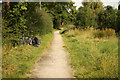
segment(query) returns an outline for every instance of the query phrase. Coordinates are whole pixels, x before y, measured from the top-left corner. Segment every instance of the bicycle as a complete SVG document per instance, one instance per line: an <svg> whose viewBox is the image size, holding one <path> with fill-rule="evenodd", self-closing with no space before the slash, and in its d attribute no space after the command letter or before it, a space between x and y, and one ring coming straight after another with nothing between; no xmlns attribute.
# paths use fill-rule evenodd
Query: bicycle
<svg viewBox="0 0 120 80"><path fill-rule="evenodd" d="M40 47L41 42L40 38L36 37L29 37L24 35L24 33L22 33L22 38L19 39L21 39L21 43L25 45L31 45L35 47Z"/></svg>

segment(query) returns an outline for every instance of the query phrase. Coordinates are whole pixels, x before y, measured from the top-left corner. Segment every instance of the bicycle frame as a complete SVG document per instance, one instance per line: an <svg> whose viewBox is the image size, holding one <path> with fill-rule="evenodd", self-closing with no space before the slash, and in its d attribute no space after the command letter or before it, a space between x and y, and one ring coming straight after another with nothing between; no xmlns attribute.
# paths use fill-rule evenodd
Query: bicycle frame
<svg viewBox="0 0 120 80"><path fill-rule="evenodd" d="M23 33L22 38L22 42L24 45L28 45L26 44L31 45L36 47L40 47L40 43L41 43L40 39L38 37L34 37L26 38L26 37ZM36 38L39 40L35 41L35 39ZM30 41L29 42L29 40L30 40Z"/></svg>

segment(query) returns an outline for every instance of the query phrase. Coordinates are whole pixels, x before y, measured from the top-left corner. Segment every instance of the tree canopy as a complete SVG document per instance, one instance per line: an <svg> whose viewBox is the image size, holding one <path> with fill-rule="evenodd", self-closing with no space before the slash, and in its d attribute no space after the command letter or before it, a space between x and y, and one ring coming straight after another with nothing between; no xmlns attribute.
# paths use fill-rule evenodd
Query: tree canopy
<svg viewBox="0 0 120 80"><path fill-rule="evenodd" d="M77 12L75 24L77 27L81 27L86 28L88 26L92 27L90 26L92 26L96 29L111 28L117 31L116 32L120 31L119 30L119 26L120 28L119 23L119 14L120 16L119 10L115 9L111 6L110 5L103 7L103 3L101 2L84 2L83 0L82 5L83 3L83 7L79 7L78 11Z"/></svg>

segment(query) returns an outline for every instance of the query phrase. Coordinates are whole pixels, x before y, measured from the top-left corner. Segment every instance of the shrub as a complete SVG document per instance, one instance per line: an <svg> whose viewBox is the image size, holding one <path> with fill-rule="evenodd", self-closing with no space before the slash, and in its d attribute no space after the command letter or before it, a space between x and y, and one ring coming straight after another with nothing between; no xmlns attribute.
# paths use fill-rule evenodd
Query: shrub
<svg viewBox="0 0 120 80"><path fill-rule="evenodd" d="M6 11L6 7L5 3L3 3L2 8L3 12L2 10L2 45L8 45L10 47L14 47L18 45L19 44L19 40L21 40L18 38L22 36L21 31L22 30L26 30L24 29L28 26L25 26L26 20L27 19L25 19L23 14L24 14L26 10L22 8L23 6L25 7L23 8L27 8L24 6L26 4L24 3L9 3L12 4L8 6L10 6L9 12L7 9Z"/></svg>
<svg viewBox="0 0 120 80"><path fill-rule="evenodd" d="M51 18L50 15L43 10L40 10L39 7L36 7L35 13L34 11L32 14L27 15L27 21L26 26L27 24L28 31L32 31L35 33L33 34L38 34L39 33L41 35L51 32L52 32L53 27L53 23Z"/></svg>
<svg viewBox="0 0 120 80"><path fill-rule="evenodd" d="M75 30L76 26L72 25L70 25L66 27L68 30Z"/></svg>
<svg viewBox="0 0 120 80"><path fill-rule="evenodd" d="M105 37L105 31L103 30L98 30L100 29L94 31L96 32L92 33L94 34L94 37L96 37L100 38Z"/></svg>
<svg viewBox="0 0 120 80"><path fill-rule="evenodd" d="M105 29L106 35L106 37L114 36L115 34L115 30L114 30L110 28L109 29L107 28Z"/></svg>
<svg viewBox="0 0 120 80"><path fill-rule="evenodd" d="M100 30L100 29L94 31L93 33L94 37L100 38L105 37L109 37L114 36L115 32L115 30L114 30L110 28L111 29L106 28L104 31L104 29Z"/></svg>

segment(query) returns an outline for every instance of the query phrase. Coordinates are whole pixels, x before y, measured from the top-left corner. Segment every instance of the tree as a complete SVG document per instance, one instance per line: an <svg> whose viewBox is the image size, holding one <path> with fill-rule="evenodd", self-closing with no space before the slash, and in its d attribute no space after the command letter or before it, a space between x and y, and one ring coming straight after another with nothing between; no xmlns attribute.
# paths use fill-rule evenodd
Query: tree
<svg viewBox="0 0 120 80"><path fill-rule="evenodd" d="M100 2L84 2L83 0L82 5L83 3L83 7L80 7L78 10L78 12L76 18L76 24L75 22L76 26L81 26L85 28L85 27L90 26L94 26L92 27L96 28L99 26L97 25L98 19L98 13L100 13L103 9L103 5L102 4L104 3Z"/></svg>
<svg viewBox="0 0 120 80"><path fill-rule="evenodd" d="M118 10L120 10L120 0L118 3Z"/></svg>
<svg viewBox="0 0 120 80"><path fill-rule="evenodd" d="M40 11L39 4L38 2L32 3L28 2L30 3L26 3L28 4L27 9L27 11L25 13L25 18L27 19L26 24L27 28L26 28L28 32L28 36L30 32L33 31L34 33L34 35L39 34L39 35L43 35L47 33L52 32L53 24L52 19L49 13L45 12L42 8Z"/></svg>
<svg viewBox="0 0 120 80"><path fill-rule="evenodd" d="M117 23L116 32L120 32L120 9L117 14L118 18L117 16Z"/></svg>
<svg viewBox="0 0 120 80"><path fill-rule="evenodd" d="M73 15L70 15L75 12L75 7L73 7L73 4L75 3L71 2L65 2L61 3L57 2L53 2L51 3L44 3L42 4L42 8L47 12L51 14L53 20L54 26L54 28L57 28L55 29L59 28L62 23L63 22L67 24L68 23L74 20L75 19Z"/></svg>
<svg viewBox="0 0 120 80"><path fill-rule="evenodd" d="M120 5L118 5L118 10L120 10Z"/></svg>
<svg viewBox="0 0 120 80"><path fill-rule="evenodd" d="M3 36L2 34L3 40L3 44L8 43L12 43L14 47L17 42L18 44L19 39L19 35L20 37L22 35L20 31L21 29L25 29L27 27L25 25L26 19L24 19L24 15L22 15L26 9L25 5L27 4L25 3L20 3L22 2L18 3L9 3L9 6L8 3L6 8L6 3L3 3L3 8L2 6L3 10L2 8L3 12L3 19L2 17L3 21L2 27L3 31Z"/></svg>
<svg viewBox="0 0 120 80"><path fill-rule="evenodd" d="M104 28L111 28L116 30L117 22L116 24L117 20L117 11L115 8L114 10L112 6L105 6L104 9L104 11L101 11L98 16L99 18L98 17L99 23L98 24L101 29Z"/></svg>
<svg viewBox="0 0 120 80"><path fill-rule="evenodd" d="M81 10L80 8L76 16L76 26L78 27L82 27L87 28L85 27L89 26L97 27L97 24L95 20L95 15L89 7L84 7L82 8L81 6Z"/></svg>

